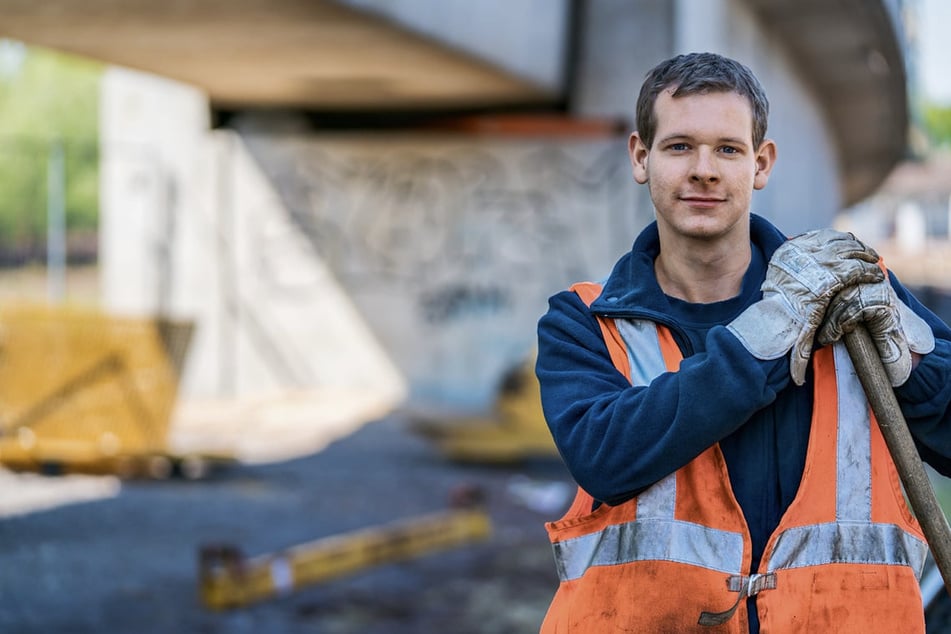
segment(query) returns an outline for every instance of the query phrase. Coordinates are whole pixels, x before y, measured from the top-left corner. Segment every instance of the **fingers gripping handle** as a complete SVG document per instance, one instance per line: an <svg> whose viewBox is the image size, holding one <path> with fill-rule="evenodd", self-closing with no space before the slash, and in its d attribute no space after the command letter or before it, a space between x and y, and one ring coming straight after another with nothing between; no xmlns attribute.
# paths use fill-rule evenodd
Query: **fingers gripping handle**
<svg viewBox="0 0 951 634"><path fill-rule="evenodd" d="M912 509L921 526L949 594L951 594L951 528L945 515L938 502L890 383L871 337L863 324L859 324L853 331L845 334L844 339L848 352L878 423L907 495Z"/></svg>

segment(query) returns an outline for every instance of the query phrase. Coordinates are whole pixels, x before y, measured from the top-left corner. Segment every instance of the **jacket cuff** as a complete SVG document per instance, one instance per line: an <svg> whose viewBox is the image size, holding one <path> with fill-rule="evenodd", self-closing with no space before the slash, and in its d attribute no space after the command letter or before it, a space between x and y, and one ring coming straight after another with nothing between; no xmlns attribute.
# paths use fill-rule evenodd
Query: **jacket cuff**
<svg viewBox="0 0 951 634"><path fill-rule="evenodd" d="M708 337L712 337L713 341L708 341L707 351L710 352L719 347L721 352L737 366L755 365L763 375L766 386L772 391L777 393L786 387L791 381L789 354L784 354L774 359L761 359L751 354L743 341L736 337L734 332L727 327L714 327L709 332Z"/></svg>
<svg viewBox="0 0 951 634"><path fill-rule="evenodd" d="M925 403L934 399L936 395L948 390L951 383L951 342L936 338L933 351L923 356L919 364L911 373L908 380L901 386L896 388L896 394L903 400L910 403Z"/></svg>

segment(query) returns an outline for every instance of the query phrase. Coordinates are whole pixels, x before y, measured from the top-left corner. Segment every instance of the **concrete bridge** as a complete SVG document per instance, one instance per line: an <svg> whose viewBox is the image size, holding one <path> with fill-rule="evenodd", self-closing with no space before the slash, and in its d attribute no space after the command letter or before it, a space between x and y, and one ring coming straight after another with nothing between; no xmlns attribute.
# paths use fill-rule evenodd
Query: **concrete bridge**
<svg viewBox="0 0 951 634"><path fill-rule="evenodd" d="M631 181L625 150L639 81L654 63L677 52L711 50L739 58L760 76L772 101L770 135L779 144L779 163L768 188L754 197L754 210L777 221L789 234L830 223L836 211L870 194L905 152L908 120L904 3L897 0L479 0L165 0L0 0L0 35L107 62L102 99L101 264L105 305L113 310L193 317L199 325L184 392L195 399L338 385L378 393L385 402L417 402L472 409L487 408L501 374L528 354L546 297L580 277L599 278L653 215L646 193Z"/></svg>
<svg viewBox="0 0 951 634"><path fill-rule="evenodd" d="M783 0L543 0L459 2L420 0L180 0L156 3L143 0L49 0L39 3L22 0L2 0L2 35L174 79L202 89L217 112L264 108L286 108L339 113L374 113L527 109L601 113L600 96L590 85L618 80L615 64L640 70L648 62L696 39L695 48L738 47L750 30L765 32L772 46L781 49L823 109L837 140L843 173L845 202L853 202L878 184L904 150L907 114L900 0L834 2ZM623 33L642 38L645 27L661 29L654 38L667 41L645 62L629 57L638 44L624 41ZM598 57L617 58L609 65L596 64ZM629 104L624 103L614 114L629 114ZM736 16L741 13L756 24L743 24Z"/></svg>

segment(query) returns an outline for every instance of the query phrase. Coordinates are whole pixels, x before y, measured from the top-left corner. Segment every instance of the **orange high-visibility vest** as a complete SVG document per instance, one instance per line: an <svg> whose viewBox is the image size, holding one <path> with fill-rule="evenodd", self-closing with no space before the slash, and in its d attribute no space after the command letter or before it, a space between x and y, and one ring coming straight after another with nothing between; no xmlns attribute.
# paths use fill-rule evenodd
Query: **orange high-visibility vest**
<svg viewBox="0 0 951 634"><path fill-rule="evenodd" d="M924 632L924 616L918 580L928 550L923 534L906 505L895 468L844 346L839 342L814 353L815 397L806 462L798 493L768 541L757 571L751 572L751 540L745 518L733 494L723 455L717 444L631 500L614 507L603 503L592 511L593 498L579 487L575 501L562 519L546 525L553 546L560 583L541 629L542 634L626 632L749 632L746 597L755 595L761 633ZM598 319L614 365L635 385L647 385L660 373L677 370L683 355L666 327L647 320ZM600 294L600 284L586 283L572 287L588 305Z"/></svg>

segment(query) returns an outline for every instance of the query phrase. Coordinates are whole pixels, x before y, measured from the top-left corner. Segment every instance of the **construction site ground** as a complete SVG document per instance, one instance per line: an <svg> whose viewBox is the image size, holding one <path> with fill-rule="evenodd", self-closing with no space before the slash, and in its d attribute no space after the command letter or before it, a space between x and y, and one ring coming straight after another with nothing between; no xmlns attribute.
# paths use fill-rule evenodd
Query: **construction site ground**
<svg viewBox="0 0 951 634"><path fill-rule="evenodd" d="M567 474L557 459L537 459L514 466L461 465L450 462L395 415L367 425L313 455L277 463L229 466L204 480L129 481L87 476L49 477L0 471L0 632L93 634L116 633L334 633L415 634L433 632L476 633L536 632L557 581L543 522L561 513L571 492ZM459 489L482 488L495 532L489 540L373 568L246 607L225 611L210 610L199 601L198 554L201 545L228 542L250 555L272 552L326 536L344 533L445 509Z"/></svg>

